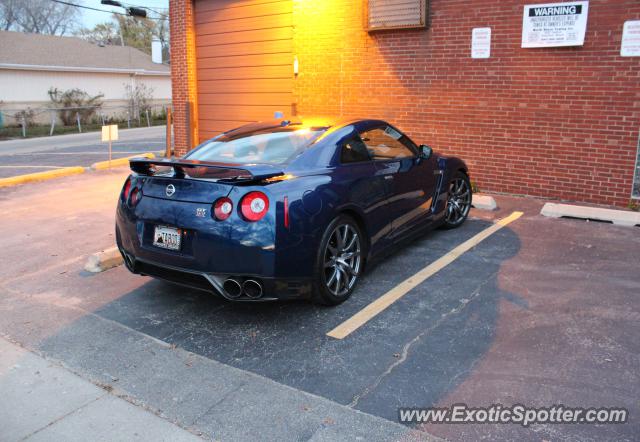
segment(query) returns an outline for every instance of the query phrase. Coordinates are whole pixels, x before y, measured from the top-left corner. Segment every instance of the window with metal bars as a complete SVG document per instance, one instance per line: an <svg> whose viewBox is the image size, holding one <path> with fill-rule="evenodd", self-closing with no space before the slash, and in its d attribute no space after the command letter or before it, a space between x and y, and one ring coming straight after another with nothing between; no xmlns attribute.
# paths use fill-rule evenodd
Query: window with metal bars
<svg viewBox="0 0 640 442"><path fill-rule="evenodd" d="M395 29L418 28L426 28L428 22L427 18L428 4L428 0L368 0L367 17L367 24L369 32L380 30Z"/></svg>

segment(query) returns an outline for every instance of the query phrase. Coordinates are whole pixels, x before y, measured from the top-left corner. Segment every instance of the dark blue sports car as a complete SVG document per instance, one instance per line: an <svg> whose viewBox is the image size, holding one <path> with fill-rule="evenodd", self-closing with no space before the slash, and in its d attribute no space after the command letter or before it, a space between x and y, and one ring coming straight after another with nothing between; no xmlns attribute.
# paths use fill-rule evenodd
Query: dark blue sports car
<svg viewBox="0 0 640 442"><path fill-rule="evenodd" d="M398 129L384 121L368 119L327 121L291 121L283 119L251 124L226 132L202 144L180 159L131 159L132 172L124 184L117 210L116 232L117 244L130 271L213 292L235 301L291 299L311 299L319 303L333 305L344 301L351 295L368 262L383 255L402 240L416 236L434 227L456 228L466 220L471 206L472 194L467 168L461 159L434 154L428 146L416 144Z"/></svg>

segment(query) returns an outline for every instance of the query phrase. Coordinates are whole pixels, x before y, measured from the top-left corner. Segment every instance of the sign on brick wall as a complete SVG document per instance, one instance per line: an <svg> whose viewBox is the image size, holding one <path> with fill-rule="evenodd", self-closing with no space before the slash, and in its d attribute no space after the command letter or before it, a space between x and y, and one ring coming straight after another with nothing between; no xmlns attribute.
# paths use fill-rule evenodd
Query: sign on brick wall
<svg viewBox="0 0 640 442"><path fill-rule="evenodd" d="M427 4L428 0L368 0L368 27L369 31L399 28L407 28L426 27L427 21Z"/></svg>
<svg viewBox="0 0 640 442"><path fill-rule="evenodd" d="M477 58L482 59L490 57L491 43L491 27L486 27L484 28L474 28L472 31L472 35L471 54L472 58Z"/></svg>
<svg viewBox="0 0 640 442"><path fill-rule="evenodd" d="M623 34L621 44L621 50L620 55L626 57L640 56L640 20L631 20L625 22L623 28Z"/></svg>
<svg viewBox="0 0 640 442"><path fill-rule="evenodd" d="M522 48L558 47L563 46L580 46L584 44L588 13L588 1L575 1L577 2L537 4L525 6L523 15Z"/></svg>

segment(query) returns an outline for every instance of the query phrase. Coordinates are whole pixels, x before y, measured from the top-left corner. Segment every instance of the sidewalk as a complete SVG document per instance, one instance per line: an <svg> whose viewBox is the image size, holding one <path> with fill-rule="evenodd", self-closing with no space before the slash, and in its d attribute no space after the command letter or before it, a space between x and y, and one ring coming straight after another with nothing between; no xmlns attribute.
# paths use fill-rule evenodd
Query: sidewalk
<svg viewBox="0 0 640 442"><path fill-rule="evenodd" d="M117 441L145 440L156 441L197 441L202 440L189 432L147 411L113 395L105 390L50 362L0 337L0 441L47 441L51 440L82 441L92 440Z"/></svg>

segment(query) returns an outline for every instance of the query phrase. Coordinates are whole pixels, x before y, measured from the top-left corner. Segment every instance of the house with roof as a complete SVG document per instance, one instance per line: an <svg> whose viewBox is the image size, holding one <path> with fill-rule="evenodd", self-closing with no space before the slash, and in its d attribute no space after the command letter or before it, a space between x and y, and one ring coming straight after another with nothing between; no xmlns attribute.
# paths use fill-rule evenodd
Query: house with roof
<svg viewBox="0 0 640 442"><path fill-rule="evenodd" d="M74 37L65 37L5 31L0 31L0 111L4 116L5 124L11 123L11 116L23 109L35 109L35 119L46 124L51 118L51 112L46 110L52 106L48 91L53 87L61 91L78 88L92 96L103 94L103 104L101 112L109 116L121 115L127 111L127 86L134 89L136 85L145 85L151 96L151 105L165 105L171 102L171 90L170 69L168 65L153 62L152 57L132 47L108 45L102 46Z"/></svg>

